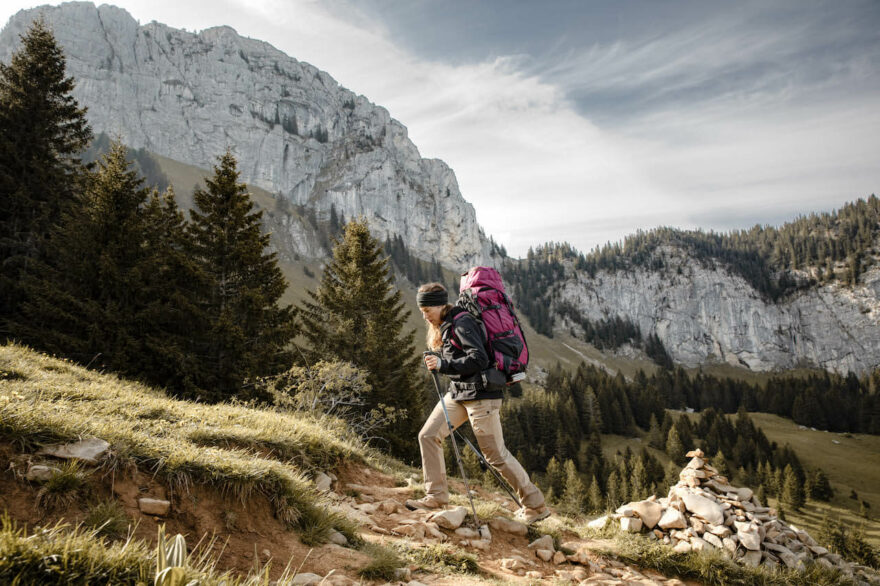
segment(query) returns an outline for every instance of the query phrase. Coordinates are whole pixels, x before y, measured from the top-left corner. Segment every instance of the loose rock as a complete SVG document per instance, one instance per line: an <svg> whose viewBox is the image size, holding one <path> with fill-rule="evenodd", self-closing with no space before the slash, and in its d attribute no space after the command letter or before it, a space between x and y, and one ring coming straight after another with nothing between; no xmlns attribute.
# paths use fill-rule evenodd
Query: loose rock
<svg viewBox="0 0 880 586"><path fill-rule="evenodd" d="M153 516L165 516L169 513L171 505L170 501L148 498L139 498L138 503L139 509L142 513Z"/></svg>
<svg viewBox="0 0 880 586"><path fill-rule="evenodd" d="M96 462L104 456L110 448L110 444L104 440L97 438L87 438L73 443L46 447L37 452L38 455L48 455L64 459L76 459L92 463Z"/></svg>
<svg viewBox="0 0 880 586"><path fill-rule="evenodd" d="M460 506L455 508L438 512L431 515L430 520L436 523L441 527L450 530L454 530L460 527L467 515L467 511L465 507Z"/></svg>

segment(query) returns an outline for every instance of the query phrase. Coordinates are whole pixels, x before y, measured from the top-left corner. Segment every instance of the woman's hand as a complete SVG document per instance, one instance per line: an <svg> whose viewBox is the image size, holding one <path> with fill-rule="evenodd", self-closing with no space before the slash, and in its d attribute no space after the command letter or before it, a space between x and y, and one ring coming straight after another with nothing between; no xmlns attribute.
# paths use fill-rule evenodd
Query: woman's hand
<svg viewBox="0 0 880 586"><path fill-rule="evenodd" d="M424 359L426 366L428 370L438 370L440 361L438 357L431 354L427 354Z"/></svg>

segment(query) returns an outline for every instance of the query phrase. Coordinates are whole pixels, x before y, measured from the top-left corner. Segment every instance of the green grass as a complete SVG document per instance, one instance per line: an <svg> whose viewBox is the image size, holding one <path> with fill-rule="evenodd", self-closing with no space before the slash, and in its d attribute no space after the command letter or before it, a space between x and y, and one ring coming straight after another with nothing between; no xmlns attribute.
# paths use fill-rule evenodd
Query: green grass
<svg viewBox="0 0 880 586"><path fill-rule="evenodd" d="M371 543L367 543L361 550L370 556L371 560L368 564L359 570L358 574L362 577L369 580L377 580L390 581L395 579L395 571L405 565L405 561L400 556L397 551L389 547Z"/></svg>
<svg viewBox="0 0 880 586"><path fill-rule="evenodd" d="M765 566L753 568L740 565L726 558L719 553L705 553L691 552L686 554L676 553L670 547L657 542L652 542L643 537L619 534L614 538L614 547L605 549L602 553L625 563L643 568L656 570L666 576L673 576L686 580L696 580L708 586L752 585L757 586L781 586L809 584L815 586L849 585L854 583L836 570L830 570L818 564L810 564L804 571L792 570L786 568L772 569Z"/></svg>
<svg viewBox="0 0 880 586"><path fill-rule="evenodd" d="M60 584L110 584L124 586L153 584L157 568L157 552L140 539L108 541L95 530L59 524L30 532L18 526L5 515L0 520L0 584L43 585ZM295 574L293 559L274 582L269 580L269 565L257 565L245 577L215 570L217 560L211 552L214 544L211 540L196 545L187 560L181 584L186 584L193 580L201 586L285 586L290 584Z"/></svg>
<svg viewBox="0 0 880 586"><path fill-rule="evenodd" d="M478 558L474 555L463 551L459 548L448 544L439 544L418 547L407 544L401 544L402 552L406 559L414 564L420 569L428 572L442 574L460 574L477 575L481 573L478 562Z"/></svg>
<svg viewBox="0 0 880 586"><path fill-rule="evenodd" d="M806 467L818 467L825 471L836 494L829 503L811 501L800 511L785 510L787 521L815 535L825 515L844 523L848 526L863 526L866 540L876 547L880 545L880 523L876 520L867 520L859 516L859 502L849 498L852 490L856 491L860 499L868 501L875 516L880 518L880 436L861 434L840 434L821 431L804 430L791 420L765 413L754 413L749 416L764 432L768 439L781 445L787 444L791 446Z"/></svg>
<svg viewBox="0 0 880 586"><path fill-rule="evenodd" d="M83 525L87 528L94 530L98 535L112 539L117 539L124 536L128 533L131 521L118 501L112 500L107 500L95 503L89 508L88 513L83 521Z"/></svg>
<svg viewBox="0 0 880 586"><path fill-rule="evenodd" d="M329 469L345 460L380 464L386 460L335 429L302 416L230 404L208 405L170 399L160 392L140 384L83 369L68 362L42 355L17 345L0 346L0 369L22 373L25 379L0 381L0 438L32 449L43 443L70 441L89 434L110 441L114 456L106 466L132 464L151 471L174 491L186 491L195 482L216 486L218 490L244 501L253 494L264 494L274 506L277 517L300 529L328 522L353 540L352 526L326 510L323 497L306 477L316 469ZM52 494L70 494L76 487L68 485Z"/></svg>
<svg viewBox="0 0 880 586"><path fill-rule="evenodd" d="M49 510L59 507L66 507L76 499L87 486L88 472L76 461L66 461L53 471L50 477L42 486L37 493L37 505L45 509Z"/></svg>

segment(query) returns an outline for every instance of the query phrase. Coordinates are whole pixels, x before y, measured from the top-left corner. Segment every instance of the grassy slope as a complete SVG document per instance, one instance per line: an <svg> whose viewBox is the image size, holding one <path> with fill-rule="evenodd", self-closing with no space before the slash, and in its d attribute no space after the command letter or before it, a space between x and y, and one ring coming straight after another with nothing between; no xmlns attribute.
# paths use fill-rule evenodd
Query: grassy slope
<svg viewBox="0 0 880 586"><path fill-rule="evenodd" d="M170 399L157 390L110 375L104 375L14 345L0 346L0 371L4 372L0 387L0 439L33 448L40 443L67 441L90 435L104 439L113 445L115 465L133 464L140 469L149 469L171 487L184 488L197 481L241 497L258 492L269 496L277 516L295 527L321 522L349 532L350 528L325 510L323 499L306 476L315 470L332 468L345 460L379 463L381 458L345 435L345 430L329 421L316 421L296 415L232 405L207 405Z"/></svg>
<svg viewBox="0 0 880 586"><path fill-rule="evenodd" d="M770 414L759 413L750 415L772 442L791 445L806 466L823 468L830 480L836 494L830 503L809 503L802 512L786 512L789 522L801 525L809 531L814 532L825 514L842 519L849 527L864 524L867 536L873 544L880 545L880 522L865 520L857 515L859 508L858 502L849 498L851 490L855 490L860 498L871 503L874 517L880 517L880 436L860 434L838 434L820 431L803 430L792 421Z"/></svg>

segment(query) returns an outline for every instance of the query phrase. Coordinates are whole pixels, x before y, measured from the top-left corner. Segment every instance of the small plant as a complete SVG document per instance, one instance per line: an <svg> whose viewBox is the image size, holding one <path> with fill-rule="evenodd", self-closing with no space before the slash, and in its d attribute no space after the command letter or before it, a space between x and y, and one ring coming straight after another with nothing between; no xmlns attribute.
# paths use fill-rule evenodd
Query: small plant
<svg viewBox="0 0 880 586"><path fill-rule="evenodd" d="M164 525L160 525L158 529L157 558L157 571L154 581L154 586L184 586L186 583L187 550L185 538L179 534L175 535L170 541L166 541Z"/></svg>
<svg viewBox="0 0 880 586"><path fill-rule="evenodd" d="M117 539L126 535L130 524L130 520L126 514L122 506L115 500L107 500L95 504L90 510L83 522L84 525L95 530L96 534L107 537L111 539Z"/></svg>
<svg viewBox="0 0 880 586"><path fill-rule="evenodd" d="M52 509L56 507L64 507L70 505L79 495L86 485L87 474L82 468L78 461L68 460L59 468L53 471L51 476L38 491L36 499L38 506L45 509Z"/></svg>
<svg viewBox="0 0 880 586"><path fill-rule="evenodd" d="M440 573L475 574L480 573L477 557L447 544L438 544L433 546L408 548L403 551L407 559L428 571Z"/></svg>
<svg viewBox="0 0 880 586"><path fill-rule="evenodd" d="M369 563L357 572L362 577L369 580L379 580L390 581L395 579L395 571L404 566L404 562L395 551L389 548L374 544L366 544L363 548L364 553L368 554L372 559Z"/></svg>
<svg viewBox="0 0 880 586"><path fill-rule="evenodd" d="M234 531L237 527L237 523L238 515L235 511L227 510L222 513L225 528L229 531Z"/></svg>

